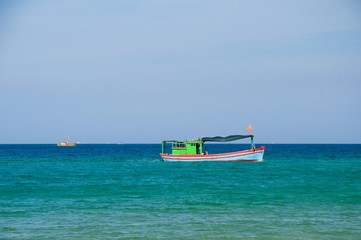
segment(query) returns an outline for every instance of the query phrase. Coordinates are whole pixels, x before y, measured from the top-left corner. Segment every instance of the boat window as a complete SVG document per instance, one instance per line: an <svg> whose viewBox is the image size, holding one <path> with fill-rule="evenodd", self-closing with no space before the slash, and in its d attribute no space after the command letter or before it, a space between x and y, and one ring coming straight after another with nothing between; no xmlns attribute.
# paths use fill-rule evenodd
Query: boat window
<svg viewBox="0 0 361 240"><path fill-rule="evenodd" d="M176 143L178 144L174 144L173 147L185 147L185 144L181 143Z"/></svg>

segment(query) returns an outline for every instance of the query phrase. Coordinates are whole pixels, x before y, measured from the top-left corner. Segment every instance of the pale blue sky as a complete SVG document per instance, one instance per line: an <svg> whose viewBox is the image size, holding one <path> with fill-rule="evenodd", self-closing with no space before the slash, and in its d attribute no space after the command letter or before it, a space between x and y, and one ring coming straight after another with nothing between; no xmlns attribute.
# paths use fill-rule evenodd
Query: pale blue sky
<svg viewBox="0 0 361 240"><path fill-rule="evenodd" d="M137 1L133 0L115 1L0 1L0 143L55 143L70 135L75 141L97 143L119 142L134 143L157 143L164 139L183 139L219 135L243 134L249 123L253 125L256 142L271 143L361 143L361 1L332 1L196 1Z"/></svg>

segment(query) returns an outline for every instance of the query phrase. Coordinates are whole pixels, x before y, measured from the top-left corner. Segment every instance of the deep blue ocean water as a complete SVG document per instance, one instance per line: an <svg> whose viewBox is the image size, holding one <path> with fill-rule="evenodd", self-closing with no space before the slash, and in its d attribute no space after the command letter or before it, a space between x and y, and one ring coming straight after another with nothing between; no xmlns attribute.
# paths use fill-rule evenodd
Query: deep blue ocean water
<svg viewBox="0 0 361 240"><path fill-rule="evenodd" d="M361 145L329 145L267 144L263 162L255 163L234 162L230 163L208 162L163 162L159 156L161 144L84 145L67 148L63 148L52 145L0 145L0 239L361 239ZM208 152L223 152L232 151L245 147L237 144L214 144L207 147Z"/></svg>

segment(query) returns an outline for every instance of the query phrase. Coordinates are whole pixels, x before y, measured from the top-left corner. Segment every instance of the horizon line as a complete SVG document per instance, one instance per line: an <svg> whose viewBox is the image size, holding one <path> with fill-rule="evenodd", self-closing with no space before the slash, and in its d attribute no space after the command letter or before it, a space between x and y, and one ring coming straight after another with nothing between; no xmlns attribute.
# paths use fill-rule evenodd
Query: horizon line
<svg viewBox="0 0 361 240"><path fill-rule="evenodd" d="M103 142L88 142L86 143L78 142L75 144L80 145L126 145L145 144L161 144L161 142L158 143L154 142L150 142L146 143L142 142L131 142L127 143L107 142L101 143ZM257 145L268 144L266 145L287 144L306 144L315 145L320 144L318 145L327 144L346 144L350 145L354 144L356 145L361 143L339 143L335 142L329 143L307 143L303 142L297 143L287 143L283 142L279 143L272 142L274 143L267 143L263 142L265 143L256 143ZM58 143L0 143L0 145L55 145ZM243 144L247 145L251 143L242 143L222 142L214 142L212 143L206 143L209 144Z"/></svg>

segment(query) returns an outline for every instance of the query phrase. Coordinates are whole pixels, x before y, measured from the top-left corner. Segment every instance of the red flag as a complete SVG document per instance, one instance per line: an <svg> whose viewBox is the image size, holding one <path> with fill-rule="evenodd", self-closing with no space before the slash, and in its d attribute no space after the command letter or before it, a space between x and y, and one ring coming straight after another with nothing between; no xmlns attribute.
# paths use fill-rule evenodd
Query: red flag
<svg viewBox="0 0 361 240"><path fill-rule="evenodd" d="M252 125L248 125L247 129L246 130L247 132L252 130Z"/></svg>

